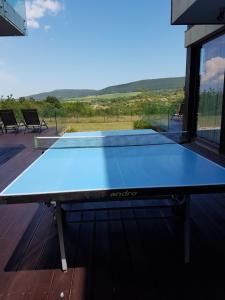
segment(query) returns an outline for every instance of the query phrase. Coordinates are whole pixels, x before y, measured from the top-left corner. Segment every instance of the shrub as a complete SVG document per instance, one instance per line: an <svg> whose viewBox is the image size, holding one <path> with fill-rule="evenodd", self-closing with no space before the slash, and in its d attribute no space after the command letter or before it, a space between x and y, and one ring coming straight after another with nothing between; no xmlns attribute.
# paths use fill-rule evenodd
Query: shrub
<svg viewBox="0 0 225 300"><path fill-rule="evenodd" d="M166 131L164 130L158 126L151 124L151 122L144 119L141 119L139 120L134 121L134 129L150 129L154 130L158 132L162 131Z"/></svg>
<svg viewBox="0 0 225 300"><path fill-rule="evenodd" d="M147 121L143 119L138 120L134 121L134 129L151 129L153 127L150 122Z"/></svg>
<svg viewBox="0 0 225 300"><path fill-rule="evenodd" d="M75 127L70 125L70 126L66 128L65 132L69 132L67 133L72 132L76 132L77 131Z"/></svg>

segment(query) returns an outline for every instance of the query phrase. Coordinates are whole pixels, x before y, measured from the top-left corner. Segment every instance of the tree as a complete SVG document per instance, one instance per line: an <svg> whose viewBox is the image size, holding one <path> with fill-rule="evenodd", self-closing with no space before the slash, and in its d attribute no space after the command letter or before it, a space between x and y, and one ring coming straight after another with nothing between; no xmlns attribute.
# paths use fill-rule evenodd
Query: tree
<svg viewBox="0 0 225 300"><path fill-rule="evenodd" d="M26 98L24 97L19 97L19 99L18 99L20 103L27 101L26 100Z"/></svg>
<svg viewBox="0 0 225 300"><path fill-rule="evenodd" d="M60 102L56 97L52 96L47 96L47 99L46 97L45 102L49 103L50 104L56 108L58 109L61 108L61 104Z"/></svg>
<svg viewBox="0 0 225 300"><path fill-rule="evenodd" d="M14 101L15 99L13 96L13 94L9 94L11 95L7 95L7 100L10 101Z"/></svg>
<svg viewBox="0 0 225 300"><path fill-rule="evenodd" d="M48 103L46 103L42 106L41 111L41 115L46 118L52 118L54 117L56 112L52 105Z"/></svg>

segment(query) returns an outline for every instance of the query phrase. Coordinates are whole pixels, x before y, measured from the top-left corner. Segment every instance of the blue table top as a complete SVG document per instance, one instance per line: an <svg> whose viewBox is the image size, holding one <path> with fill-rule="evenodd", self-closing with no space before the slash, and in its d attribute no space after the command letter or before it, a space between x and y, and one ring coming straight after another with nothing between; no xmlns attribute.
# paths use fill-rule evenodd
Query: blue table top
<svg viewBox="0 0 225 300"><path fill-rule="evenodd" d="M91 191L121 189L136 189L170 187L175 189L181 187L211 186L218 185L225 185L225 168L218 165L189 150L178 144L173 144L152 145L125 147L74 148L56 149L49 149L33 163L6 188L0 195L1 196L23 195L34 194L59 193L77 191ZM156 133L151 130L133 130L131 131L120 131L90 132L74 133L66 134L66 136L97 136L129 134L139 134Z"/></svg>

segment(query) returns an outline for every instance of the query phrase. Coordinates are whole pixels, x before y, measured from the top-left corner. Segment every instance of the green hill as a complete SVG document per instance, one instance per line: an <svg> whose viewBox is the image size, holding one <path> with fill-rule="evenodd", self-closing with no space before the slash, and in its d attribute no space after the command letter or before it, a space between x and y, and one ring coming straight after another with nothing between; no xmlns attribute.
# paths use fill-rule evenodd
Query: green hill
<svg viewBox="0 0 225 300"><path fill-rule="evenodd" d="M116 93L120 93L137 92L145 90L169 90L183 88L185 83L185 77L175 77L173 78L166 78L154 79L142 80L114 86L107 87L101 90L77 89L67 89L55 90L50 92L46 92L29 96L37 100L42 100L49 96L54 96L60 99L65 99L72 98L89 96L96 95L100 95Z"/></svg>
<svg viewBox="0 0 225 300"><path fill-rule="evenodd" d="M56 90L48 92L45 92L33 95L27 96L27 98L30 97L34 98L36 100L42 100L46 98L48 96L54 96L58 98L59 99L71 98L78 97L85 97L90 95L94 95L98 92L96 90L82 89L59 89L61 90Z"/></svg>
<svg viewBox="0 0 225 300"><path fill-rule="evenodd" d="M115 86L108 87L97 92L100 94L122 93L131 92L135 92L145 90L162 90L183 88L184 86L184 77L178 77L174 78L165 78L155 79L143 80Z"/></svg>

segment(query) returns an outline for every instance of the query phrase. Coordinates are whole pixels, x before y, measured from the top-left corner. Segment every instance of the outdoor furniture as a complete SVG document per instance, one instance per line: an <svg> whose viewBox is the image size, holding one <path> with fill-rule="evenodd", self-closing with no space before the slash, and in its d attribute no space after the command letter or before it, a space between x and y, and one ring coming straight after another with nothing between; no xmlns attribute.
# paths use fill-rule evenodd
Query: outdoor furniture
<svg viewBox="0 0 225 300"><path fill-rule="evenodd" d="M20 126L24 126L24 124L21 120L19 123L17 121L14 113L13 110L9 109L2 109L4 110L0 110L0 116L4 129L7 134L8 130L12 130L16 132L18 132Z"/></svg>
<svg viewBox="0 0 225 300"><path fill-rule="evenodd" d="M182 103L179 108L179 109L176 113L171 116L171 121L173 118L182 119L183 117L183 115L184 103Z"/></svg>
<svg viewBox="0 0 225 300"><path fill-rule="evenodd" d="M38 129L40 133L43 126L44 127L47 129L48 127L45 121L43 120L40 121L37 110L35 109L23 109L21 110L23 115L25 127L24 134L26 131L27 130L31 129L33 130Z"/></svg>
<svg viewBox="0 0 225 300"><path fill-rule="evenodd" d="M0 194L0 203L16 203L43 202L54 205L56 211L55 220L56 218L62 267L63 272L68 270L63 233L63 223L66 211L62 211L62 204L68 202L72 203L134 200L145 199L151 200L158 199L165 200L172 199L172 208L181 215L184 235L183 244L184 263L190 263L190 250L191 232L190 203L192 194L221 193L225 193L225 168L216 164L170 139L165 133L158 133L149 129L144 130L81 132L67 133L60 137L37 136L34 141L34 146L36 150L49 149L41 156L7 187ZM60 173L60 179L56 180L56 175Z"/></svg>
<svg viewBox="0 0 225 300"><path fill-rule="evenodd" d="M4 133L3 128L3 122L0 122L0 129L2 133Z"/></svg>

